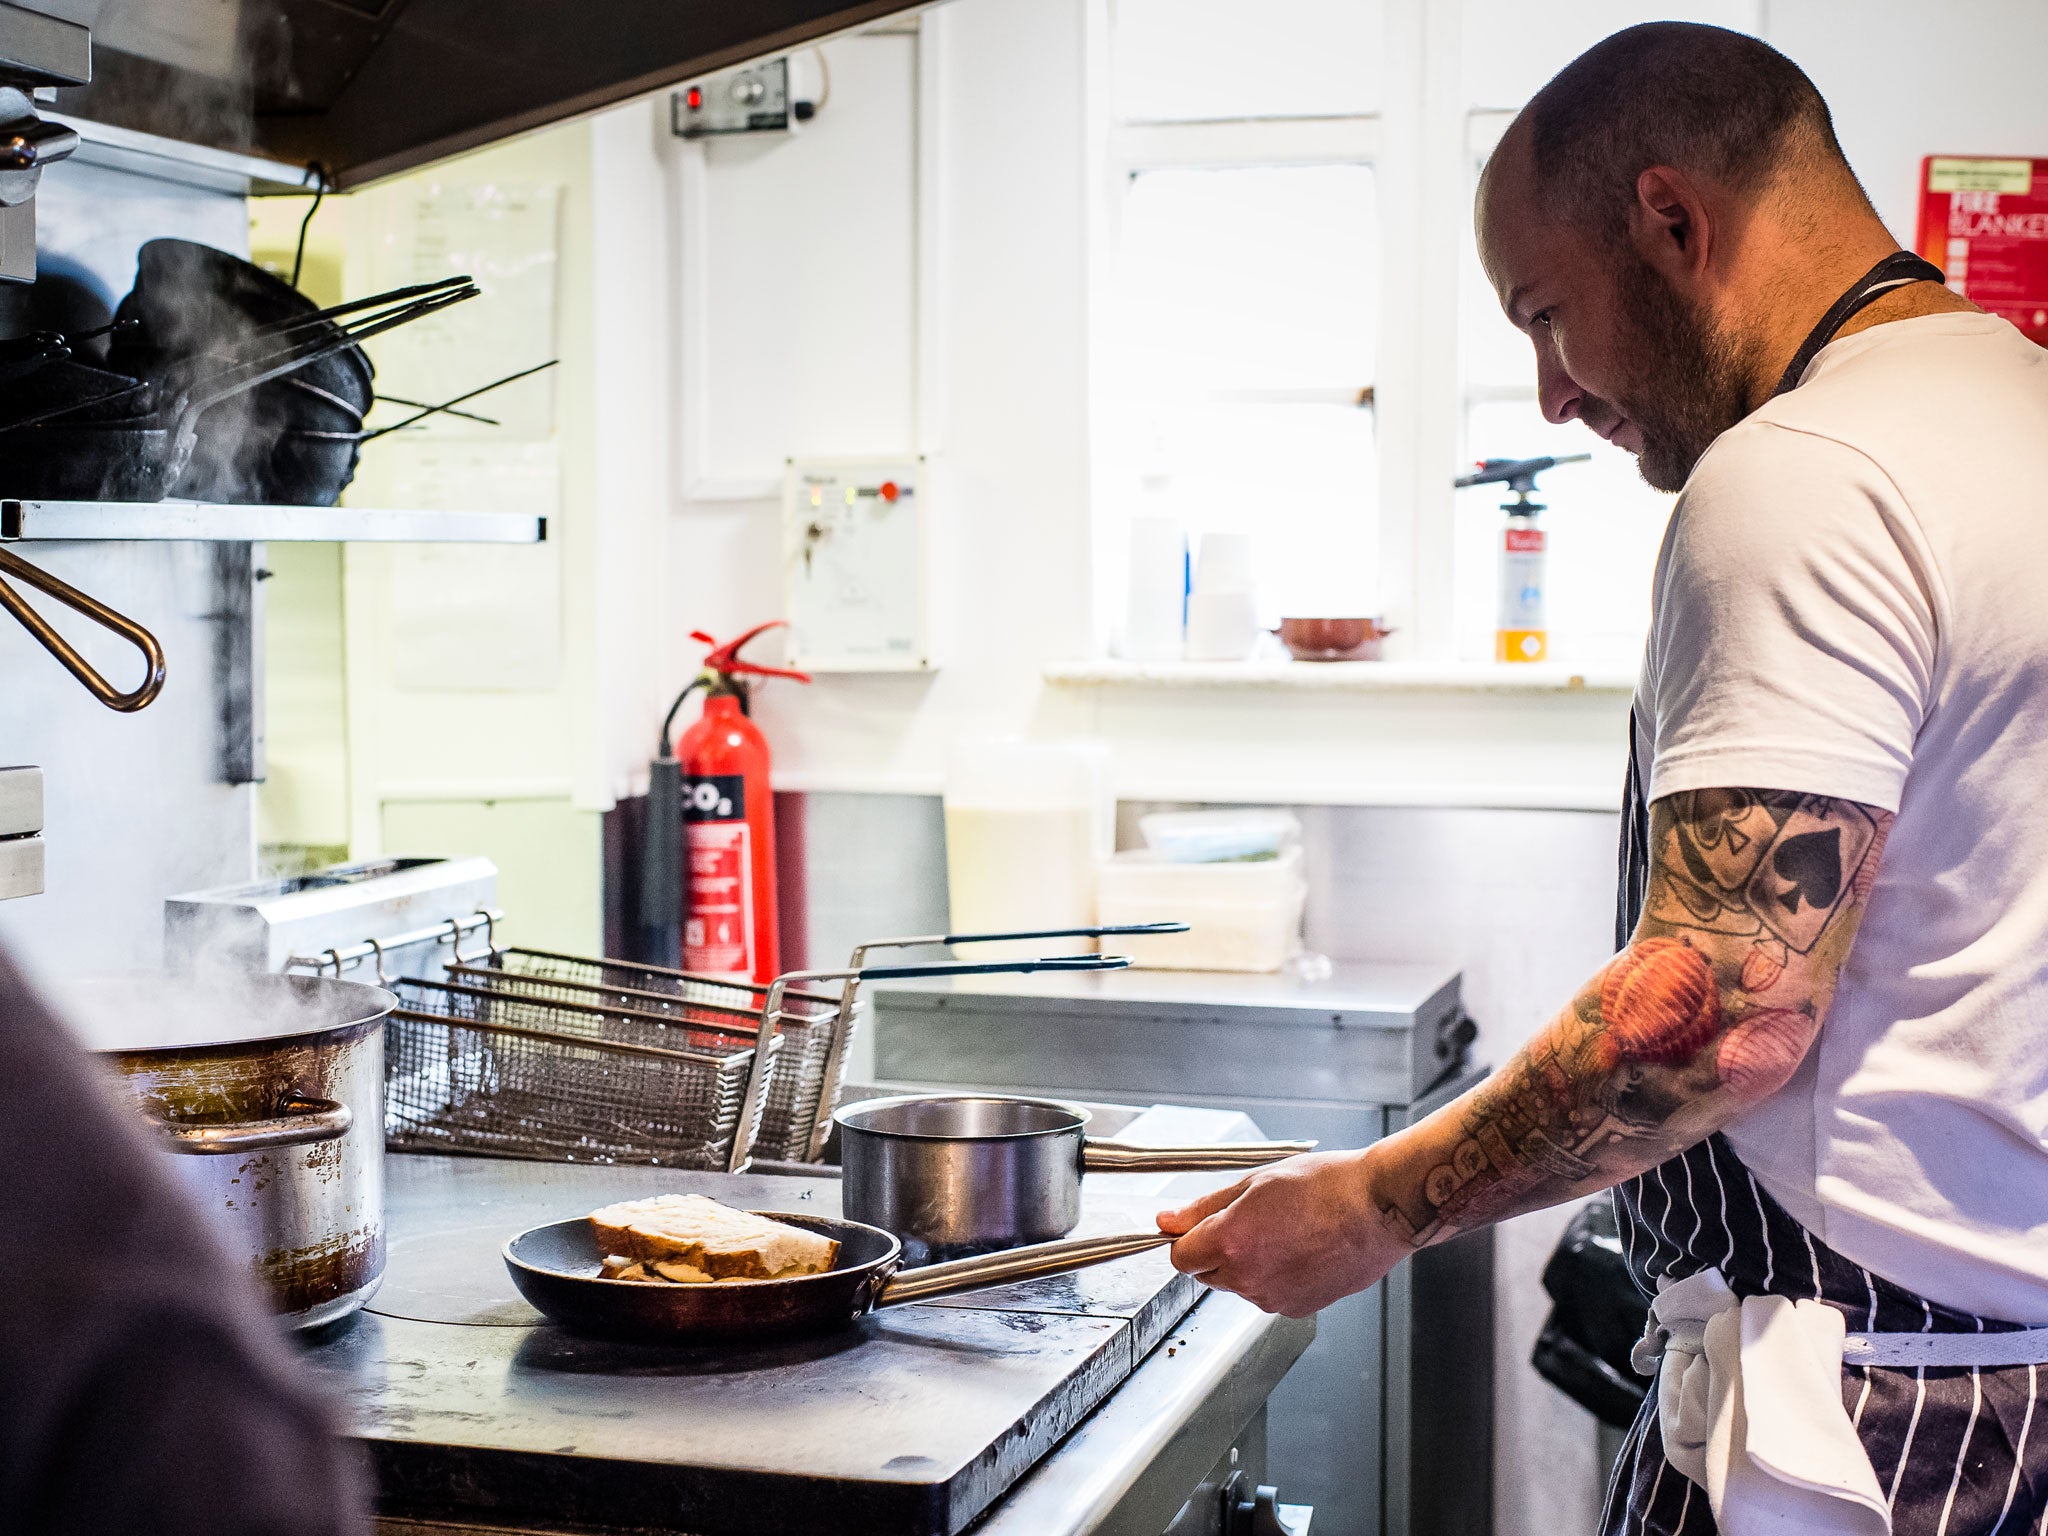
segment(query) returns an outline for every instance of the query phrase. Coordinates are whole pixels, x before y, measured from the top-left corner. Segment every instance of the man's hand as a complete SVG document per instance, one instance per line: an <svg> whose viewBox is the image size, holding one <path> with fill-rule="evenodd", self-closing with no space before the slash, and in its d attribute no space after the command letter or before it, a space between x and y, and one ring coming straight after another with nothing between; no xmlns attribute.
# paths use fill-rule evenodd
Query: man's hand
<svg viewBox="0 0 2048 1536"><path fill-rule="evenodd" d="M1265 1311L1307 1317L1341 1297L1373 1284L1413 1249L1386 1226L1371 1195L1365 1152L1340 1151L1305 1154L1264 1168L1233 1185L1157 1218L1160 1231L1180 1237L1170 1251L1175 1267L1213 1287L1241 1294Z"/></svg>

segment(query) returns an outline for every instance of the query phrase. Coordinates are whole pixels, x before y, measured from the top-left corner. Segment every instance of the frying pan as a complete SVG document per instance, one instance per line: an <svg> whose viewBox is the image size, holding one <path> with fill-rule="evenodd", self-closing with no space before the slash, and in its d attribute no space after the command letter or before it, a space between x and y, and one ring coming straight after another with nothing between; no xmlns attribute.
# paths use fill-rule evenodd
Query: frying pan
<svg viewBox="0 0 2048 1536"><path fill-rule="evenodd" d="M850 1217L893 1232L915 1256L949 1258L1056 1238L1071 1230L1080 1218L1082 1177L1085 1171L1193 1172L1253 1168L1315 1149L1314 1141L1233 1142L1202 1146L1144 1147L1087 1137L1088 1109L1063 1101L971 1093L878 1098L844 1106L835 1113L843 1173L842 1207Z"/></svg>
<svg viewBox="0 0 2048 1536"><path fill-rule="evenodd" d="M674 1284L606 1279L600 1273L604 1253L584 1217L531 1228L508 1241L502 1254L520 1294L548 1318L573 1330L621 1339L686 1343L760 1340L843 1329L877 1308L948 1296L979 1288L1068 1272L1172 1242L1158 1232L1075 1239L919 1268L902 1269L902 1247L890 1233L856 1221L761 1211L767 1218L820 1233L841 1243L833 1269L820 1274L783 1279Z"/></svg>

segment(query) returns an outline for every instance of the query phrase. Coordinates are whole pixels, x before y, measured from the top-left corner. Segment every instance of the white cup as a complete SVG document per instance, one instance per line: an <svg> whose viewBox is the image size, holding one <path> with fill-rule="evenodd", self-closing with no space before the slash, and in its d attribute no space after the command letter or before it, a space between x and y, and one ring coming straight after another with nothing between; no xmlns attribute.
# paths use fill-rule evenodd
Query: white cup
<svg viewBox="0 0 2048 1536"><path fill-rule="evenodd" d="M1247 593L1253 588L1252 540L1247 534L1214 532L1203 535L1192 590L1197 593Z"/></svg>
<svg viewBox="0 0 2048 1536"><path fill-rule="evenodd" d="M1232 591L1196 591L1189 594L1185 654L1189 661L1237 661L1250 657L1259 636L1253 596L1249 590Z"/></svg>

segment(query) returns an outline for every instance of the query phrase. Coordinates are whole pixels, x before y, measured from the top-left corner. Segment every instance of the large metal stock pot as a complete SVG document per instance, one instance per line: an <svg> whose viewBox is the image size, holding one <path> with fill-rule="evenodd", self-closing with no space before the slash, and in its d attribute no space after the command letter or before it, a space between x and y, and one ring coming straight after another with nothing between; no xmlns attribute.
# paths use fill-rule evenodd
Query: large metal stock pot
<svg viewBox="0 0 2048 1536"><path fill-rule="evenodd" d="M62 994L84 1042L113 1066L128 1096L234 1253L247 1257L287 1323L312 1328L353 1312L373 1295L384 1269L383 1182L383 1021L396 999L378 987L313 977L239 973L211 980L161 977L84 982Z"/></svg>

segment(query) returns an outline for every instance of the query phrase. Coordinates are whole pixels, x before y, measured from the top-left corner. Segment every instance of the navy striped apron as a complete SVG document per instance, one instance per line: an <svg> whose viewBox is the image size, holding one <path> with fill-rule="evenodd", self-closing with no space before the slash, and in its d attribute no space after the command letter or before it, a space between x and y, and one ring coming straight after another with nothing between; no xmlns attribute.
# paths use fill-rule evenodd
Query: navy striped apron
<svg viewBox="0 0 2048 1536"><path fill-rule="evenodd" d="M1843 1402L1892 1505L1895 1536L2048 1536L2048 1365L1990 1367L1843 1367ZM1961 1313L1911 1293L1842 1257L1801 1226L1758 1183L1723 1135L1717 1134L1613 1191L1625 1257L1637 1286L1654 1296L1660 1281L1718 1267L1737 1296L1770 1294L1818 1300L1843 1312L1851 1332L2007 1332L2021 1325ZM1653 1390L1624 1443L1611 1477L1600 1523L1603 1536L1711 1536L1716 1527L1705 1492L1665 1461ZM1640 915L1650 870L1647 805L1633 711L1619 861L1616 948L1625 947ZM1903 251L1878 264L1829 311L1794 358L1777 392L1794 387L1812 358L1850 316L1880 294L1909 281L1943 281L1941 270Z"/></svg>

